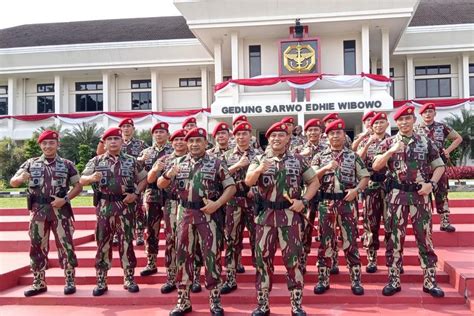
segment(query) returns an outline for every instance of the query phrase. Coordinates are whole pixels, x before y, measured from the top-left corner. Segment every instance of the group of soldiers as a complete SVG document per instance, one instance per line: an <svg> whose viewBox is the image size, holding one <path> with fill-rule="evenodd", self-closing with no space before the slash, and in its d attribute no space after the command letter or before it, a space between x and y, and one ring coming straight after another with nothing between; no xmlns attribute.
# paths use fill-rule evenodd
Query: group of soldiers
<svg viewBox="0 0 474 316"><path fill-rule="evenodd" d="M270 126L265 135L269 143L264 152L252 134L253 129L245 115L236 116L231 125L219 122L212 132L216 146L209 148L207 130L197 126L195 117L186 118L181 128L170 135L167 122L159 122L152 127L153 144L150 148L134 137L134 121L128 118L104 132L95 157L90 160L80 175L72 162L58 156L59 136L56 131L44 131L38 139L43 155L26 161L10 181L13 188L27 183L31 243L30 258L34 285L23 294L31 296L47 291L45 276L50 231L55 235L61 267L65 270L64 294L75 293L75 269L77 262L73 244L73 213L70 202L87 185L92 185L97 219L95 235L97 243L95 297L107 292L107 272L111 269L113 241L116 237L124 278L123 288L133 293L140 291L134 277L137 264L133 243L145 244L148 265L139 273L145 277L156 273L160 226L163 219L166 239L165 262L167 281L161 288L162 293L178 292L178 300L170 315L182 315L192 311L190 292L201 292L200 269L205 266L205 286L208 291L211 315L224 315L220 296L237 290L237 273L246 272L241 262L244 228L248 229L253 266L256 270L257 306L251 315L269 315L275 252L280 247L290 293L292 315L306 315L302 303L307 258L311 250L313 230L317 228L319 244L317 255L318 279L314 289L314 294L322 294L330 289L330 275L338 273L338 234L348 266L353 295L365 294L361 279L361 263L358 245L358 201L363 201L363 244L368 256L367 274L376 272L380 225L384 224L388 280L382 295L393 295L401 290L400 275L403 271L403 247L409 215L412 223L424 276L423 291L440 298L445 294L436 282L436 257L432 242L432 192L441 220L441 230L451 232L455 230L450 223L447 199L448 183L444 167L449 155L462 141L460 135L444 124L434 121L436 111L434 103L427 103L418 111L424 121L416 126L415 106L406 103L393 116L399 132L390 137L387 113L368 112L362 118L365 129L352 143L345 131L345 122L335 113L306 121L303 137L290 116ZM225 251L226 279L222 280L221 251ZM446 149L447 139L453 141Z"/></svg>

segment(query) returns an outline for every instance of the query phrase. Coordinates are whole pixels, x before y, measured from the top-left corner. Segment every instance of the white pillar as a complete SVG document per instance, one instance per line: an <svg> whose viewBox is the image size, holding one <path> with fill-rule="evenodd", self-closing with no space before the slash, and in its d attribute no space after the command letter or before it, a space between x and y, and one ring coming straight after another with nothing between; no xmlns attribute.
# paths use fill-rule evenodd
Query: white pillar
<svg viewBox="0 0 474 316"><path fill-rule="evenodd" d="M162 86L160 80L159 72L156 70L152 70L151 73L151 91L152 107L152 111L158 112L162 112L163 111L162 98L162 92L161 94Z"/></svg>
<svg viewBox="0 0 474 316"><path fill-rule="evenodd" d="M304 128L305 122L305 113L303 112L298 112L297 115L297 125L299 125L303 128Z"/></svg>
<svg viewBox="0 0 474 316"><path fill-rule="evenodd" d="M406 61L406 79L407 85L406 83L407 93L407 100L410 100L415 98L415 87L414 72L414 68L413 57L411 56L407 56Z"/></svg>
<svg viewBox="0 0 474 316"><path fill-rule="evenodd" d="M469 76L469 54L467 53L463 53L462 58L462 66L463 86L463 93L462 97L465 98L470 98Z"/></svg>
<svg viewBox="0 0 474 316"><path fill-rule="evenodd" d="M55 75L54 78L54 104L55 112L56 114L60 114L64 112L67 113L67 111L64 111L63 106L63 99L62 101L63 93L63 79L61 75Z"/></svg>
<svg viewBox="0 0 474 316"><path fill-rule="evenodd" d="M369 26L367 25L363 25L362 27L361 34L361 38L362 46L361 44L362 56L362 72L365 73L370 73L370 56L369 33ZM370 83L364 79L363 84L363 93L365 98L370 98Z"/></svg>
<svg viewBox="0 0 474 316"><path fill-rule="evenodd" d="M240 44L238 33L234 32L232 33L231 34L231 55L232 75L232 79L240 79L239 76L239 59L239 42Z"/></svg>
<svg viewBox="0 0 474 316"><path fill-rule="evenodd" d="M110 111L112 110L111 97L111 78L110 73L106 72L105 71L102 75L103 91L103 111L105 112Z"/></svg>
<svg viewBox="0 0 474 316"><path fill-rule="evenodd" d="M378 61L377 57L373 56L371 59L371 73L373 74L377 74L377 69Z"/></svg>
<svg viewBox="0 0 474 316"><path fill-rule="evenodd" d="M201 67L201 104L202 108L207 108L208 106L208 82L209 84L208 75L208 71L206 67Z"/></svg>
<svg viewBox="0 0 474 316"><path fill-rule="evenodd" d="M214 71L215 81L214 79L215 84L219 83L223 81L222 62L222 45L221 41L214 43Z"/></svg>
<svg viewBox="0 0 474 316"><path fill-rule="evenodd" d="M14 109L16 102L15 102L17 91L17 79L15 78L8 78L8 115L14 115L18 113L19 112L14 110Z"/></svg>
<svg viewBox="0 0 474 316"><path fill-rule="evenodd" d="M382 75L387 76L385 77L390 77L390 61L389 32L387 29L382 29Z"/></svg>

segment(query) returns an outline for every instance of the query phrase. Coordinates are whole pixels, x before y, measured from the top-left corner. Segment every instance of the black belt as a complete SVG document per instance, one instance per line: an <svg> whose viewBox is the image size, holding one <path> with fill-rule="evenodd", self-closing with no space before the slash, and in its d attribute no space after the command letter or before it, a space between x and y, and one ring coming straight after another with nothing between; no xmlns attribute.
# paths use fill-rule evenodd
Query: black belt
<svg viewBox="0 0 474 316"><path fill-rule="evenodd" d="M385 181L386 177L386 175L385 174L375 173L370 176L370 180L374 182L381 182Z"/></svg>
<svg viewBox="0 0 474 316"><path fill-rule="evenodd" d="M148 184L148 188L151 189L157 190L159 189L156 183L156 182L154 183L150 183Z"/></svg>
<svg viewBox="0 0 474 316"><path fill-rule="evenodd" d="M184 208L191 209L199 209L205 206L204 202L200 201L201 202L193 202L181 200L180 203Z"/></svg>
<svg viewBox="0 0 474 316"><path fill-rule="evenodd" d="M335 193L321 192L321 200L343 200L347 193L341 192L343 193Z"/></svg>
<svg viewBox="0 0 474 316"><path fill-rule="evenodd" d="M267 208L277 210L281 210L288 209L292 204L288 201L284 200L286 201L273 202L268 200L263 200L262 202L262 206L265 210Z"/></svg>
<svg viewBox="0 0 474 316"><path fill-rule="evenodd" d="M389 185L390 190L394 188L402 191L409 192L415 192L421 189L421 184L415 183L399 183L395 181L391 181L390 180Z"/></svg>
<svg viewBox="0 0 474 316"><path fill-rule="evenodd" d="M55 198L49 197L39 196L35 196L32 198L32 202L34 203L43 204L48 204L55 200L53 199Z"/></svg>
<svg viewBox="0 0 474 316"><path fill-rule="evenodd" d="M123 195L109 194L99 193L99 199L105 200L110 202L114 202L121 201L126 197Z"/></svg>

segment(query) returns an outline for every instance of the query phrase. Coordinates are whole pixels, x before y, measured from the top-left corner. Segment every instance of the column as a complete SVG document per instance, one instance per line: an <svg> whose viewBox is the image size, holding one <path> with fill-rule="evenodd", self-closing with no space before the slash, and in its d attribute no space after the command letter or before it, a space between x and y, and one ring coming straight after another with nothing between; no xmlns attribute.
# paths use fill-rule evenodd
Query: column
<svg viewBox="0 0 474 316"><path fill-rule="evenodd" d="M387 76L385 77L390 77L390 57L389 36L389 31L386 29L382 29L382 75Z"/></svg>
<svg viewBox="0 0 474 316"><path fill-rule="evenodd" d="M102 76L103 90L103 112L107 112L112 110L111 101L111 77L109 72L103 72Z"/></svg>
<svg viewBox="0 0 474 316"><path fill-rule="evenodd" d="M215 84L219 83L223 81L222 60L222 44L220 40L214 44L214 69L215 81L214 79Z"/></svg>
<svg viewBox="0 0 474 316"><path fill-rule="evenodd" d="M54 106L55 112L56 114L60 114L66 112L68 112L63 110L63 98L62 100L63 92L63 79L61 75L55 75L54 78Z"/></svg>
<svg viewBox="0 0 474 316"><path fill-rule="evenodd" d="M369 33L369 26L367 25L363 25L365 26L362 26L361 34L361 38L362 46L361 44L362 56L362 72L365 73L370 73L370 56ZM370 98L370 83L364 79L363 84L363 93L365 98Z"/></svg>
<svg viewBox="0 0 474 316"><path fill-rule="evenodd" d="M201 67L201 104L202 108L207 108L208 106L208 81L209 83L208 76L208 71L206 67Z"/></svg>
<svg viewBox="0 0 474 316"><path fill-rule="evenodd" d="M469 76L469 54L467 53L463 53L462 58L462 66L463 86L463 92L462 97L465 98L470 98Z"/></svg>
<svg viewBox="0 0 474 316"><path fill-rule="evenodd" d="M297 125L299 125L303 128L304 128L305 122L305 113L303 112L298 112L297 115Z"/></svg>
<svg viewBox="0 0 474 316"><path fill-rule="evenodd" d="M155 68L151 72L151 91L152 107L152 111L157 112L162 112L163 110L162 97L162 86L160 78L159 73Z"/></svg>
<svg viewBox="0 0 474 316"><path fill-rule="evenodd" d="M406 78L407 86L406 84L407 90L407 100L411 100L415 98L415 89L414 72L414 68L413 57L411 56L407 56L406 63Z"/></svg>
<svg viewBox="0 0 474 316"><path fill-rule="evenodd" d="M8 81L8 115L13 115L18 114L14 110L16 94L17 94L17 79L15 78L9 78Z"/></svg>
<svg viewBox="0 0 474 316"><path fill-rule="evenodd" d="M239 50L239 42L240 44L238 33L234 32L232 33L231 34L231 55L232 75L232 79L239 79Z"/></svg>

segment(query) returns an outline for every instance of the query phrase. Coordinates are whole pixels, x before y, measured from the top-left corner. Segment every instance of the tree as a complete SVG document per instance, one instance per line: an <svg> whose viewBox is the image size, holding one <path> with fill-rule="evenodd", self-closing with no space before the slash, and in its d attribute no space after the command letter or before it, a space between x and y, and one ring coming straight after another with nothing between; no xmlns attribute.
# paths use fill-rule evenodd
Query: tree
<svg viewBox="0 0 474 316"><path fill-rule="evenodd" d="M80 126L74 127L72 131L67 130L64 135L60 140L61 150L63 157L77 163L81 162L80 147L82 144L90 148L90 152L89 155L83 147L83 154L82 159L87 159L85 163L92 158L95 152L98 143L103 132L103 128L98 128L96 123L82 123Z"/></svg>
<svg viewBox="0 0 474 316"><path fill-rule="evenodd" d="M460 153L460 163L461 165L465 164L470 153L471 149L471 136L474 131L472 131L474 124L474 116L472 112L467 110L463 109L460 116L456 114L451 114L452 116L445 119L444 122L449 126L458 132L461 136L463 140L459 147Z"/></svg>
<svg viewBox="0 0 474 316"><path fill-rule="evenodd" d="M144 129L146 130L142 130L137 133L136 132L136 137L141 140L142 140L149 146L153 145L152 136L149 129Z"/></svg>
<svg viewBox="0 0 474 316"><path fill-rule="evenodd" d="M94 155L94 153L89 145L81 144L80 143L78 152L79 156L79 161L76 165L77 169L81 174L87 163Z"/></svg>
<svg viewBox="0 0 474 316"><path fill-rule="evenodd" d="M3 138L0 142L0 181L7 183L14 174L25 160L24 154L22 148L17 145L11 138Z"/></svg>

